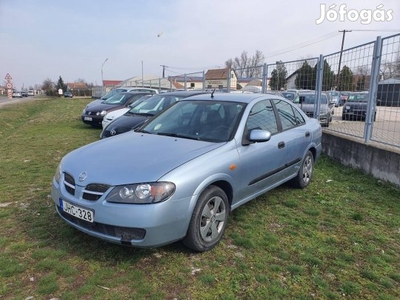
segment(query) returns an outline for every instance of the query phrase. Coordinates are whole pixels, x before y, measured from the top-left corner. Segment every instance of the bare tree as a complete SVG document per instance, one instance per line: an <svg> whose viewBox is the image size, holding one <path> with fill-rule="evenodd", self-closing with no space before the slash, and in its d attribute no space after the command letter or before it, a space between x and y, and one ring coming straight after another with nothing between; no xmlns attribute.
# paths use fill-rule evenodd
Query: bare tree
<svg viewBox="0 0 400 300"><path fill-rule="evenodd" d="M247 51L243 51L240 57L236 57L233 59L228 59L225 63L226 67L235 69L236 73L239 77L256 77L261 76L261 69L260 67L264 62L265 57L261 51L257 50L254 56L249 57Z"/></svg>

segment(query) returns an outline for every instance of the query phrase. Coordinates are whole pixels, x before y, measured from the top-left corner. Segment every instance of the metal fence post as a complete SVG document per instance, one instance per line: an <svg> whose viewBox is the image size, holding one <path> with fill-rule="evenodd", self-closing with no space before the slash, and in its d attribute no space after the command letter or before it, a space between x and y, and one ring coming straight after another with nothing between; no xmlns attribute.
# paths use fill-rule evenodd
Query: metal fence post
<svg viewBox="0 0 400 300"><path fill-rule="evenodd" d="M376 110L376 100L380 66L382 53L382 41L381 36L378 36L374 46L372 62L370 83L368 104L366 114L364 132L364 136L366 144L371 138L372 132L374 119Z"/></svg>
<svg viewBox="0 0 400 300"><path fill-rule="evenodd" d="M228 72L227 83L227 92L229 93L231 90L231 86L230 88L231 82L231 68L228 68Z"/></svg>
<svg viewBox="0 0 400 300"><path fill-rule="evenodd" d="M266 93L267 89L267 83L268 71L268 67L266 63L265 62L263 66L262 81L262 93Z"/></svg>
<svg viewBox="0 0 400 300"><path fill-rule="evenodd" d="M316 83L316 101L314 109L314 114L315 118L319 120L320 112L321 95L322 89L323 70L324 64L324 58L322 54L319 57L317 64L317 69L316 80L315 85Z"/></svg>

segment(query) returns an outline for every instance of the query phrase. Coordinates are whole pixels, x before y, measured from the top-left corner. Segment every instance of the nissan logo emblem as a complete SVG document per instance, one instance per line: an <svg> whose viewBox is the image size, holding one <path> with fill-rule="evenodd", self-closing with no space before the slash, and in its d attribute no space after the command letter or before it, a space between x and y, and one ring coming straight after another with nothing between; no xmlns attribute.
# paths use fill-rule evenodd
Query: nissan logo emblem
<svg viewBox="0 0 400 300"><path fill-rule="evenodd" d="M81 183L82 182L87 178L87 172L83 171L85 172L81 172L79 175L78 179Z"/></svg>

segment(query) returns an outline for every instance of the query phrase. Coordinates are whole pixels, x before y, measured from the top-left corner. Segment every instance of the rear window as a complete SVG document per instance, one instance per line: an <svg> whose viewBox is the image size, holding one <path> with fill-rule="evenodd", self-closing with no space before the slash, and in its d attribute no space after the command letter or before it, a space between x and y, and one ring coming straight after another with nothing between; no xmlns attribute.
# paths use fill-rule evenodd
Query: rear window
<svg viewBox="0 0 400 300"><path fill-rule="evenodd" d="M347 100L349 102L367 102L368 100L368 94L353 94L349 95L349 96Z"/></svg>

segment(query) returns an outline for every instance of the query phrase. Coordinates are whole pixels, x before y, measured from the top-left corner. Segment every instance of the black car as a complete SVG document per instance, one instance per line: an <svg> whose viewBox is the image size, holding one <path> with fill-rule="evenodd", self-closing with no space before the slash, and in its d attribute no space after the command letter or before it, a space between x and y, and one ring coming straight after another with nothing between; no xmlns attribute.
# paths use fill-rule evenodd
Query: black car
<svg viewBox="0 0 400 300"><path fill-rule="evenodd" d="M113 121L104 128L100 136L101 139L116 135L135 129L143 124L152 117L178 101L185 98L196 95L208 93L204 91L179 91L175 92L169 92L155 95L145 100L133 107L127 112Z"/></svg>
<svg viewBox="0 0 400 300"><path fill-rule="evenodd" d="M131 104L145 95L148 95L148 92L122 92L124 93L119 93L100 103L99 104L87 105L83 111L81 117L83 122L94 127L102 127L102 122L103 118L108 112L125 107L127 107Z"/></svg>
<svg viewBox="0 0 400 300"><path fill-rule="evenodd" d="M72 92L68 91L67 90L64 94L64 98L73 98L73 96Z"/></svg>
<svg viewBox="0 0 400 300"><path fill-rule="evenodd" d="M344 103L342 114L342 120L365 120L366 118L367 109L369 97L369 93L367 92L355 92L349 94L345 104ZM374 121L376 118L376 111L375 109L374 116Z"/></svg>

